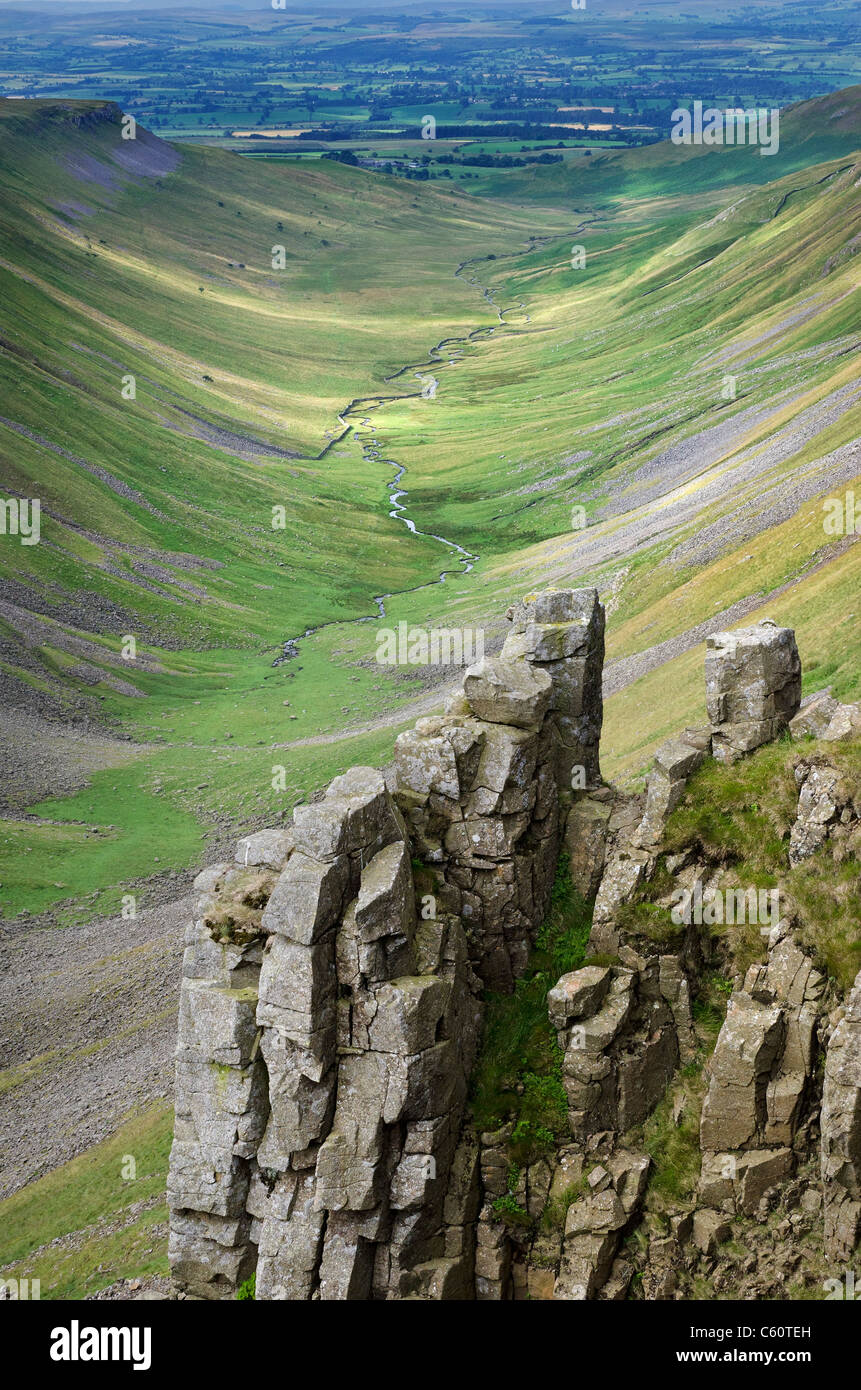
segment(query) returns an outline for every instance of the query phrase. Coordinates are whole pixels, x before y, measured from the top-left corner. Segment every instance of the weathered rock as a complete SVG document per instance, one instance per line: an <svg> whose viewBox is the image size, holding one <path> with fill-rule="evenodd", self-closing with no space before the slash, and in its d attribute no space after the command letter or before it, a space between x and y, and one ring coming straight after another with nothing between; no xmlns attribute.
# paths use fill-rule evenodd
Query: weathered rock
<svg viewBox="0 0 861 1390"><path fill-rule="evenodd" d="M730 1223L721 1213L708 1209L701 1209L694 1212L692 1239L697 1248L705 1255L713 1255L717 1247L729 1238L731 1231Z"/></svg>
<svg viewBox="0 0 861 1390"><path fill-rule="evenodd" d="M821 1117L821 1168L825 1207L825 1251L829 1258L842 1261L851 1259L861 1239L861 972L849 996L844 1015L831 1037L826 1055Z"/></svg>
<svg viewBox="0 0 861 1390"><path fill-rule="evenodd" d="M464 692L472 709L478 717L490 723L526 728L540 724L549 706L552 684L549 676L538 667L534 667L524 661L505 661L499 658L487 657L467 670L464 681Z"/></svg>
<svg viewBox="0 0 861 1390"><path fill-rule="evenodd" d="M730 999L725 1022L721 1030L710 1067L711 1081L703 1106L701 1125L701 1143L703 1150L737 1149L745 1147L766 1121L765 1094L769 1073L784 1040L785 1028L784 1011L778 1007L758 1007L749 996L737 992Z"/></svg>
<svg viewBox="0 0 861 1390"><path fill-rule="evenodd" d="M336 859L341 855L357 851L378 848L401 836L402 828L381 774L376 769L357 767L333 780L322 801L296 807L294 811L294 834L296 850L311 858L326 861Z"/></svg>
<svg viewBox="0 0 861 1390"><path fill-rule="evenodd" d="M585 899L593 898L597 892L603 872L611 806L606 802L585 797L576 801L571 808L566 822L564 842L565 849L569 856L569 867L573 886Z"/></svg>
<svg viewBox="0 0 861 1390"><path fill-rule="evenodd" d="M712 730L713 753L718 760L731 762L776 737L798 711L801 692L801 667L794 635L791 629L780 628L769 619L764 619L754 627L711 635L706 642L706 704Z"/></svg>
<svg viewBox="0 0 861 1390"><path fill-rule="evenodd" d="M848 793L843 784L841 774L836 768L826 765L815 765L808 768L801 766L796 773L802 776L797 817L790 834L789 862L792 867L814 854L825 843L829 833L829 826L834 823L842 806L846 804Z"/></svg>
<svg viewBox="0 0 861 1390"><path fill-rule="evenodd" d="M601 1180L596 1184L597 1190L575 1201L568 1210L560 1269L554 1289L555 1300L581 1300L593 1298L608 1278L622 1232L635 1215L645 1190L650 1161L648 1157L619 1150L609 1164L610 1173L601 1168ZM605 1173L609 1180L608 1186L604 1181Z"/></svg>
<svg viewBox="0 0 861 1390"><path fill-rule="evenodd" d="M548 1008L551 1024L558 1030L565 1029L570 1021L596 1013L605 999L613 977L609 967L584 967L561 977L548 994Z"/></svg>
<svg viewBox="0 0 861 1390"><path fill-rule="evenodd" d="M303 1176L290 1173L279 1177L271 1193L262 1196L253 1212L260 1222L259 1252L255 1296L258 1300L292 1301L309 1299L313 1291L319 1266L325 1215L314 1207L314 1179L312 1175Z"/></svg>
<svg viewBox="0 0 861 1390"><path fill-rule="evenodd" d="M263 928L268 932L278 932L294 941L307 946L313 945L321 936L333 927L339 915L349 878L348 860L345 854L331 861L320 861L299 852L293 854L287 867L278 880L261 919Z"/></svg>
<svg viewBox="0 0 861 1390"><path fill-rule="evenodd" d="M177 1285L189 1298L215 1300L234 1297L237 1287L254 1272L257 1251L250 1239L251 1218L244 1214L238 1217L224 1217L177 1211L172 1214L168 1253L173 1277Z"/></svg>
<svg viewBox="0 0 861 1390"><path fill-rule="evenodd" d="M279 871L285 865L294 847L294 838L292 830L267 829L242 838L237 844L235 854L235 863L244 867L255 866L265 866Z"/></svg>
<svg viewBox="0 0 861 1390"><path fill-rule="evenodd" d="M642 821L633 834L632 841L635 845L650 846L660 844L669 815L681 801L688 778L702 763L710 751L711 738L708 730L686 730L682 736L668 740L660 746L655 756L653 768L648 779L646 805Z"/></svg>
<svg viewBox="0 0 861 1390"><path fill-rule="evenodd" d="M790 721L789 728L792 738L798 740L806 737L821 738L826 731L835 713L841 708L840 702L833 698L828 691L824 690L816 693L803 702L798 712Z"/></svg>
<svg viewBox="0 0 861 1390"><path fill-rule="evenodd" d="M398 937L411 938L415 925L415 899L407 845L402 841L396 841L375 855L362 871L360 889L355 911L355 919L362 942L373 942L385 937Z"/></svg>
<svg viewBox="0 0 861 1390"><path fill-rule="evenodd" d="M334 1060L336 1013L336 979L333 931L327 936L309 947L275 934L269 938L260 975L260 992L257 1013L257 1025L274 1028L316 1060L318 1078L327 1070Z"/></svg>
<svg viewBox="0 0 861 1390"><path fill-rule="evenodd" d="M816 1136L815 1038L828 1035L821 1016L827 985L794 937L788 915L772 922L767 963L751 966L733 997L710 1066L700 1129L704 1149L698 1212L669 1210L669 1235L651 1229L645 1268L638 1247L620 1259L619 1242L639 1219L650 1160L615 1146L652 1112L680 1062L695 1055L690 988L723 949L690 926L664 947L644 932L625 934L622 911L657 864L664 823L709 747L710 730L688 730L659 749L646 796L621 794L598 781L604 615L595 591L546 591L515 606L503 652L467 672L467 692L399 738L389 783L373 769L353 768L294 816L294 829L245 837L233 865L214 865L199 878L203 899L187 936L177 1069L177 1119L170 1174L171 1260L178 1286L189 1296L229 1298L256 1262L259 1299L388 1300L624 1298L637 1266L646 1298L686 1297L689 1273L706 1271L718 1296L731 1287L720 1250L729 1214L743 1212L757 1231L798 1166L778 1240L809 1232L809 1144ZM519 1155L513 1120L479 1142L464 1122L485 989L513 989L547 913L561 835L560 793L573 882L586 898L597 892L591 948L611 961L564 975L548 993L548 1013L563 1052L562 1073L573 1139L554 1159ZM721 701L715 746L732 758L783 728L797 701L794 643L767 623L711 652L712 694ZM832 1038L831 1099L822 1111L826 1225L835 1251L857 1239L861 1203L853 1157L856 1098L844 1059L858 1049L839 1024ZM822 750L798 762L803 822L824 828L840 865L852 854L858 811L842 781L831 781ZM724 886L725 879L691 852L662 859L684 888ZM778 1252L779 1272L758 1252L762 1296L776 1295L791 1258ZM671 1118L681 1125L691 1106L680 1077Z"/></svg>
<svg viewBox="0 0 861 1390"><path fill-rule="evenodd" d="M827 727L820 737L826 742L834 742L857 737L861 734L861 705L855 704L842 704L835 710Z"/></svg>
<svg viewBox="0 0 861 1390"><path fill-rule="evenodd" d="M435 976L399 978L382 985L376 991L377 1012L369 1027L369 1046L376 1051L397 1053L404 1056L410 1056L434 1045L437 1040L438 1029L451 992L450 982Z"/></svg>
<svg viewBox="0 0 861 1390"><path fill-rule="evenodd" d="M604 953L613 954L618 949L619 935L615 927L615 919L620 907L632 899L647 870L648 860L645 854L634 856L622 851L609 860L603 874L593 910L593 926L590 938L590 949L596 954Z"/></svg>

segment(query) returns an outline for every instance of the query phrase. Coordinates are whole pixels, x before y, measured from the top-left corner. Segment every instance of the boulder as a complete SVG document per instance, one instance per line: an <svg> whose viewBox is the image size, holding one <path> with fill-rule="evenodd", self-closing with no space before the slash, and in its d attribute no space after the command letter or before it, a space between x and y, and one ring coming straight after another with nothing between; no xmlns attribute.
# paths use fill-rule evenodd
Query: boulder
<svg viewBox="0 0 861 1390"><path fill-rule="evenodd" d="M552 1026L558 1030L565 1029L570 1021L597 1013L607 994L613 977L610 968L593 966L565 974L549 992L547 998L549 1015Z"/></svg>
<svg viewBox="0 0 861 1390"><path fill-rule="evenodd" d="M551 691L551 678L539 667L535 667L524 661L509 661L498 658L487 657L467 670L464 680L464 692L472 709L478 717L490 723L526 728L540 724L549 706Z"/></svg>
<svg viewBox="0 0 861 1390"><path fill-rule="evenodd" d="M711 1256L715 1253L716 1247L729 1239L731 1228L729 1221L719 1212L708 1209L700 1209L693 1214L692 1242L704 1255Z"/></svg>
<svg viewBox="0 0 861 1390"><path fill-rule="evenodd" d="M827 729L833 716L841 707L839 702L831 696L827 689L814 694L803 701L798 713L794 715L789 724L790 733L793 739L798 740L806 737L821 738Z"/></svg>
<svg viewBox="0 0 861 1390"><path fill-rule="evenodd" d="M294 847L294 838L292 830L266 829L240 839L237 844L235 854L235 863L243 867L265 866L279 871L285 865Z"/></svg>

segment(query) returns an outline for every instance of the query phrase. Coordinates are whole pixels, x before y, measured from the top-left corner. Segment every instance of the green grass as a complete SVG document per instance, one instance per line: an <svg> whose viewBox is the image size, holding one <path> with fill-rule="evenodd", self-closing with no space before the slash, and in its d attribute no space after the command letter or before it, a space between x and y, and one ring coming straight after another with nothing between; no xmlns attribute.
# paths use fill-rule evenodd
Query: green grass
<svg viewBox="0 0 861 1390"><path fill-rule="evenodd" d="M785 116L780 156L655 145L537 169L528 207L515 180L483 199L323 162L244 160L220 150L186 146L177 171L130 185L116 171L116 127L70 128L49 103L0 103L0 182L11 195L0 222L9 343L0 358L7 417L136 491L159 516L63 455L0 425L0 456L12 487L44 497L46 546L0 545L0 572L49 597L25 660L5 663L31 689L66 704L87 699L132 740L133 764L70 797L52 798L53 828L21 816L0 842L0 904L6 914L61 905L60 916L113 908L126 875L116 865L191 866L217 828L267 824L352 762L385 760L396 728L354 735L349 728L396 715L417 683L375 664L374 594L406 590L386 602L388 623L481 625L503 613L512 593L551 583L595 583L614 594L607 657L626 656L710 616L717 606L806 573L823 548L818 502L701 566L670 564L671 549L736 504L731 488L677 535L594 569L580 565L569 522L574 502L596 523L601 505L659 450L791 386L800 399L745 440L756 445L852 378L847 357L832 350L850 336L855 263L843 254L858 218L848 157L857 90L821 99ZM607 702L603 762L611 776L637 777L659 738L702 718L701 653L685 654ZM784 595L774 613L798 629L807 682L828 679L844 697L860 689L858 625L846 627L860 562L852 550ZM420 527L481 551L472 574L425 589L446 562L446 551L387 517L388 458L406 465L410 511ZM296 453L250 461L196 439L185 412ZM407 397L418 386L410 370L388 385L384 377L407 363L422 364L432 342L495 327L431 369L440 382L434 400ZM845 446L858 431L849 412L799 445L802 462ZM321 454L351 396L395 396ZM118 179L110 195L68 166L80 143ZM720 402L721 356L744 360L739 401ZM302 641L300 659L273 669L280 643L321 621L335 624ZM92 634L73 600L94 594L111 619ZM101 683L89 685L76 673L82 636ZM266 256L277 236L289 252L285 272L273 272ZM120 400L120 371L137 375L137 400ZM122 661L123 634L136 634L140 660ZM569 264L574 240L589 247L584 272ZM56 200L87 204L93 214L57 214ZM484 286L507 311L504 328L481 293ZM272 506L286 505L286 530L272 532ZM13 652L20 640L11 614L2 630ZM286 767L282 795L270 788L274 764ZM378 438L380 459L363 458L361 443ZM115 681L130 683L144 699L117 692Z"/></svg>
<svg viewBox="0 0 861 1390"><path fill-rule="evenodd" d="M548 918L542 927L525 973L516 983L511 995L488 994L481 1050L473 1080L472 1111L478 1130L495 1130L510 1119L515 1123L509 1148L514 1163L529 1162L541 1152L552 1150L567 1131L567 1099L562 1082L562 1056L547 1014L547 994L561 976L583 964L591 923L591 911L572 888L566 855L560 857Z"/></svg>
<svg viewBox="0 0 861 1390"><path fill-rule="evenodd" d="M152 1227L167 1220L166 1206L158 1201L136 1216L127 1210L133 1204L158 1199L164 1190L173 1123L172 1108L159 1101L129 1119L109 1138L0 1203L0 1271L3 1277L40 1278L42 1299L79 1299L122 1278L167 1272L166 1237L153 1233ZM134 1160L137 1172L133 1181L123 1174L130 1172L129 1157Z"/></svg>
<svg viewBox="0 0 861 1390"><path fill-rule="evenodd" d="M0 860L3 876L0 900L8 915L23 908L36 913L59 901L82 899L96 887L99 891L99 911L118 911L133 882L159 872L189 867L200 857L204 835L196 819L138 785L136 795L130 796L128 782L113 770L94 774L89 788L73 797L40 803L29 810L45 822L0 820Z"/></svg>
<svg viewBox="0 0 861 1390"><path fill-rule="evenodd" d="M784 909L798 914L801 938L814 951L820 965L844 990L850 988L861 966L861 904L856 861L838 840L829 842L812 857L791 869L788 862L789 835L796 816L799 797L793 771L802 758L822 756L839 769L854 800L861 791L861 742L855 739L824 745L811 740L794 743L787 734L731 766L709 760L691 777L681 804L670 817L664 837L665 849L673 854L692 849L702 861L723 870L727 884L766 890L781 887ZM655 941L668 941L684 929L673 925L669 908L658 901L669 893L673 881L662 867L622 911L619 922ZM722 942L734 971L743 973L751 962L762 959L766 948L757 923L715 924L707 928Z"/></svg>

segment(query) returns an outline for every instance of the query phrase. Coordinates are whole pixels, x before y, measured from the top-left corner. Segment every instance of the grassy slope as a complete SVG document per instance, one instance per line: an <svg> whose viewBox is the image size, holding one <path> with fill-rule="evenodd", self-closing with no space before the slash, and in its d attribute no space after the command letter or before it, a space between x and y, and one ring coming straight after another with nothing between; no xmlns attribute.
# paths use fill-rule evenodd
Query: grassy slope
<svg viewBox="0 0 861 1390"><path fill-rule="evenodd" d="M365 606L369 587L397 587L432 574L436 547L411 543L387 521L381 505L383 470L356 470L355 456L337 449L316 461L349 398L384 389L384 378L442 336L494 321L474 291L453 276L458 260L480 245L515 247L534 231L535 218L501 213L456 194L421 190L338 166L254 166L220 152L185 148L175 172L129 178L116 161L171 153L144 133L125 143L114 121L76 128L54 103L1 103L2 179L9 196L2 224L4 347L1 364L6 416L113 475L163 514L158 517L72 463L10 431L0 440L6 485L29 496L38 487L45 509L56 509L51 549L35 547L14 555L36 581L79 589L86 583L107 602L134 613L140 624L193 638L273 637L272 611L316 622ZM160 595L135 582L135 574L106 575L103 549L114 542L202 556L226 569L192 576L207 597L182 593L168 557ZM298 455L297 459L247 461L189 436L195 428L183 411ZM287 505L287 530L271 531L271 507ZM122 375L137 377L137 400L121 399ZM286 248L285 270L271 269L272 246ZM349 560L347 588L333 555ZM97 516L99 538L81 536Z"/></svg>
<svg viewBox="0 0 861 1390"><path fill-rule="evenodd" d="M61 704L91 696L147 745L129 772L98 774L86 793L36 808L35 814L97 826L103 853L79 855L88 832L7 824L0 845L5 911L40 908L90 887L110 889L98 906L110 909L130 874L195 862L205 826L220 816L278 816L286 800L271 789L273 756L255 751L286 736L314 735L342 722L344 707L360 695L369 714L386 704L379 692L355 691L351 673L308 662L291 727L283 706L298 672L271 668L279 643L311 624L373 612L370 595L434 579L447 552L386 517L385 486L393 468L365 458L352 440L321 453L351 397L420 389L409 379L389 387L384 377L424 355L435 340L495 322L496 314L455 270L478 247L512 251L542 228L559 229L560 217L513 213L448 191L423 190L333 164L263 167L217 151L186 149L176 170L152 168L172 152L142 131L125 143L115 120L95 121L99 105L0 102L0 178L9 194L0 217L0 267L5 303L0 378L5 416L18 430L0 425L0 464L6 492L43 499L43 544L26 548L8 539L0 547L0 575L23 610L0 613L0 671L17 678L16 701L45 696ZM291 756L287 806L343 766L343 753ZM200 440L189 415L297 456L243 459L230 440L221 448ZM126 633L140 643L134 664L119 655ZM165 816L154 815L156 795L161 784L173 800ZM381 740L371 737L355 756L378 760ZM271 529L272 506L286 506L286 529ZM272 271L271 250L286 246L286 269ZM120 395L125 373L136 376L136 400Z"/></svg>
<svg viewBox="0 0 861 1390"><path fill-rule="evenodd" d="M166 1232L167 1209L163 1198L173 1121L172 1109L162 1101L129 1118L112 1137L0 1203L0 1278L40 1279L42 1299L80 1299L122 1278L167 1273Z"/></svg>
<svg viewBox="0 0 861 1390"><path fill-rule="evenodd" d="M89 791L34 807L37 815L115 827L79 868L81 844L66 841L34 872L17 855L27 826L11 827L1 859L7 906L44 906L92 883L111 907L127 881L117 875L157 804L176 816L145 851L165 867L191 860L205 826L221 815L241 824L267 820L351 761L385 757L397 726L324 744L282 745L397 712L416 685L410 674L371 665L377 624L329 627L303 643L300 661L272 670L274 642L344 608L370 613L369 594L420 582L438 569L441 550L385 518L379 465L362 460L358 441L378 436L381 454L407 464L411 512L423 528L452 536L483 555L474 575L388 602L389 620L478 622L502 612L512 590L544 582L596 582L615 596L608 655L622 656L679 633L735 599L798 576L823 549L815 502L777 529L733 540L705 565L666 563L666 539L595 566L592 546L621 527L626 505L647 522L665 506L661 488L644 500L631 490L632 471L672 444L791 390L790 401L748 428L711 465L719 475L742 445L768 436L851 379L853 259L844 250L857 229L852 161L844 154L856 90L800 108L785 120L780 156L653 147L620 155L614 182L603 167L578 183L552 168L558 195L577 190L575 231L525 255L480 261L455 280L454 259L524 242L533 216L340 168L250 165L216 152L194 150L157 194L148 186L116 195L117 209L99 216L112 264L98 267L99 295L115 294L114 324L131 315L129 278L150 277L149 373L169 353L170 381L189 408L296 448L312 438L317 402L306 385L293 435L288 410L256 398L253 412L223 362L225 321L237 376L274 389L273 364L295 296L305 295L303 350L319 363L332 352L341 384L359 391L444 330L494 321L468 275L491 285L508 323L441 366L435 400L399 399L323 458L247 464L153 424L170 406L137 397L134 430L146 443L139 472L122 474L126 453L89 451L168 511L179 495L180 455L195 454L183 545L226 565L203 578L208 600L201 604L172 589L152 621L185 609L215 648L206 652L153 650L154 662L131 677L148 700L131 700L102 685L102 704L146 747L125 777L99 773ZM699 658L688 653L608 703L605 763L612 773L636 774L659 736L700 713ZM807 668L826 658L857 564L851 551L780 600L799 632ZM61 467L64 498L86 486L81 512L124 534L132 507L41 450L39 464ZM270 236L277 216L297 262L287 297L268 272L229 270ZM856 428L849 410L827 429L810 432L783 468L843 446ZM82 303L81 259L40 272L77 289L75 340L102 327ZM265 534L264 508L288 489L293 533ZM82 391L74 403L117 422L116 376L107 376L96 408ZM848 694L859 663L850 639L827 674ZM830 161L759 189L751 181L830 151ZM409 294L417 256L429 281L430 321ZM582 501L597 524L579 536L567 529L572 502ZM53 255L84 256L79 232L61 234ZM57 569L58 557L41 546L24 553L25 563ZM147 464L157 449L170 471L169 494ZM738 400L722 402L719 387L727 370L738 375ZM356 341L374 319L376 354L363 357ZM225 512L198 527L200 503L215 511L222 478ZM70 588L82 583L80 554L64 558ZM128 221L129 206L146 201L147 233ZM587 269L570 268L573 240L587 245ZM66 443L81 453L84 424L72 418ZM133 519L151 542L162 524L140 514ZM59 670L70 658L48 643L41 654ZM287 795L271 790L272 770L287 768ZM257 652L236 652L237 630L256 639ZM85 582L112 584L95 557ZM720 523L724 501L703 502L706 519ZM119 672L119 635L101 639ZM127 606L129 585L120 579L109 595ZM697 537L701 515L672 538ZM685 488L694 493L713 476L706 470ZM158 606L161 600L134 593L134 604ZM25 418L30 383L16 414Z"/></svg>

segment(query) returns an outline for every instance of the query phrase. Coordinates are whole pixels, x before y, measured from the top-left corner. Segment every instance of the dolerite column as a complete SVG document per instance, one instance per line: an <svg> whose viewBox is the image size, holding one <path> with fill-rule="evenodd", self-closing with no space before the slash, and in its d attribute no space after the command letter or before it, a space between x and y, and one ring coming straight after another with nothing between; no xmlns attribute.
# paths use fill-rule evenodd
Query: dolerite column
<svg viewBox="0 0 861 1390"><path fill-rule="evenodd" d="M167 1188L170 1217L169 1260L178 1291L192 1298L232 1298L239 1284L253 1271L256 1258L246 1206L252 1159L267 1119L266 1072L259 1055L255 1015L262 948L257 905L267 897L273 876L264 869L223 865L204 871L195 882L202 891L195 920L188 932L184 954L176 1058L175 1125Z"/></svg>
<svg viewBox="0 0 861 1390"><path fill-rule="evenodd" d="M831 1036L826 1055L821 1117L821 1174L823 1182L826 1256L836 1262L851 1262L861 1240L861 972L846 1002L844 1016Z"/></svg>
<svg viewBox="0 0 861 1390"><path fill-rule="evenodd" d="M326 1213L316 1169L320 1152L331 1131L339 1087L339 998L336 945L345 905L356 892L364 866L390 842L402 839L402 826L378 771L357 767L333 781L322 800L294 809L295 850L268 903L262 924L269 935L262 966L257 1021L262 1030L261 1048L269 1072L270 1114L247 1204L260 1237L256 1297L266 1300L308 1299L317 1291L325 1239Z"/></svg>
<svg viewBox="0 0 861 1390"><path fill-rule="evenodd" d="M603 716L602 681L604 654L605 613L595 588L548 590L527 597L513 605L506 613L513 626L502 648L503 660L522 658L549 676L552 684L549 719L555 746L559 791L588 789L600 784L599 747Z"/></svg>
<svg viewBox="0 0 861 1390"><path fill-rule="evenodd" d="M764 619L754 627L715 634L707 638L705 668L707 709L712 728L712 752L717 761L731 762L778 736L799 709L801 695L801 664L794 633L791 629L778 627L771 619Z"/></svg>

